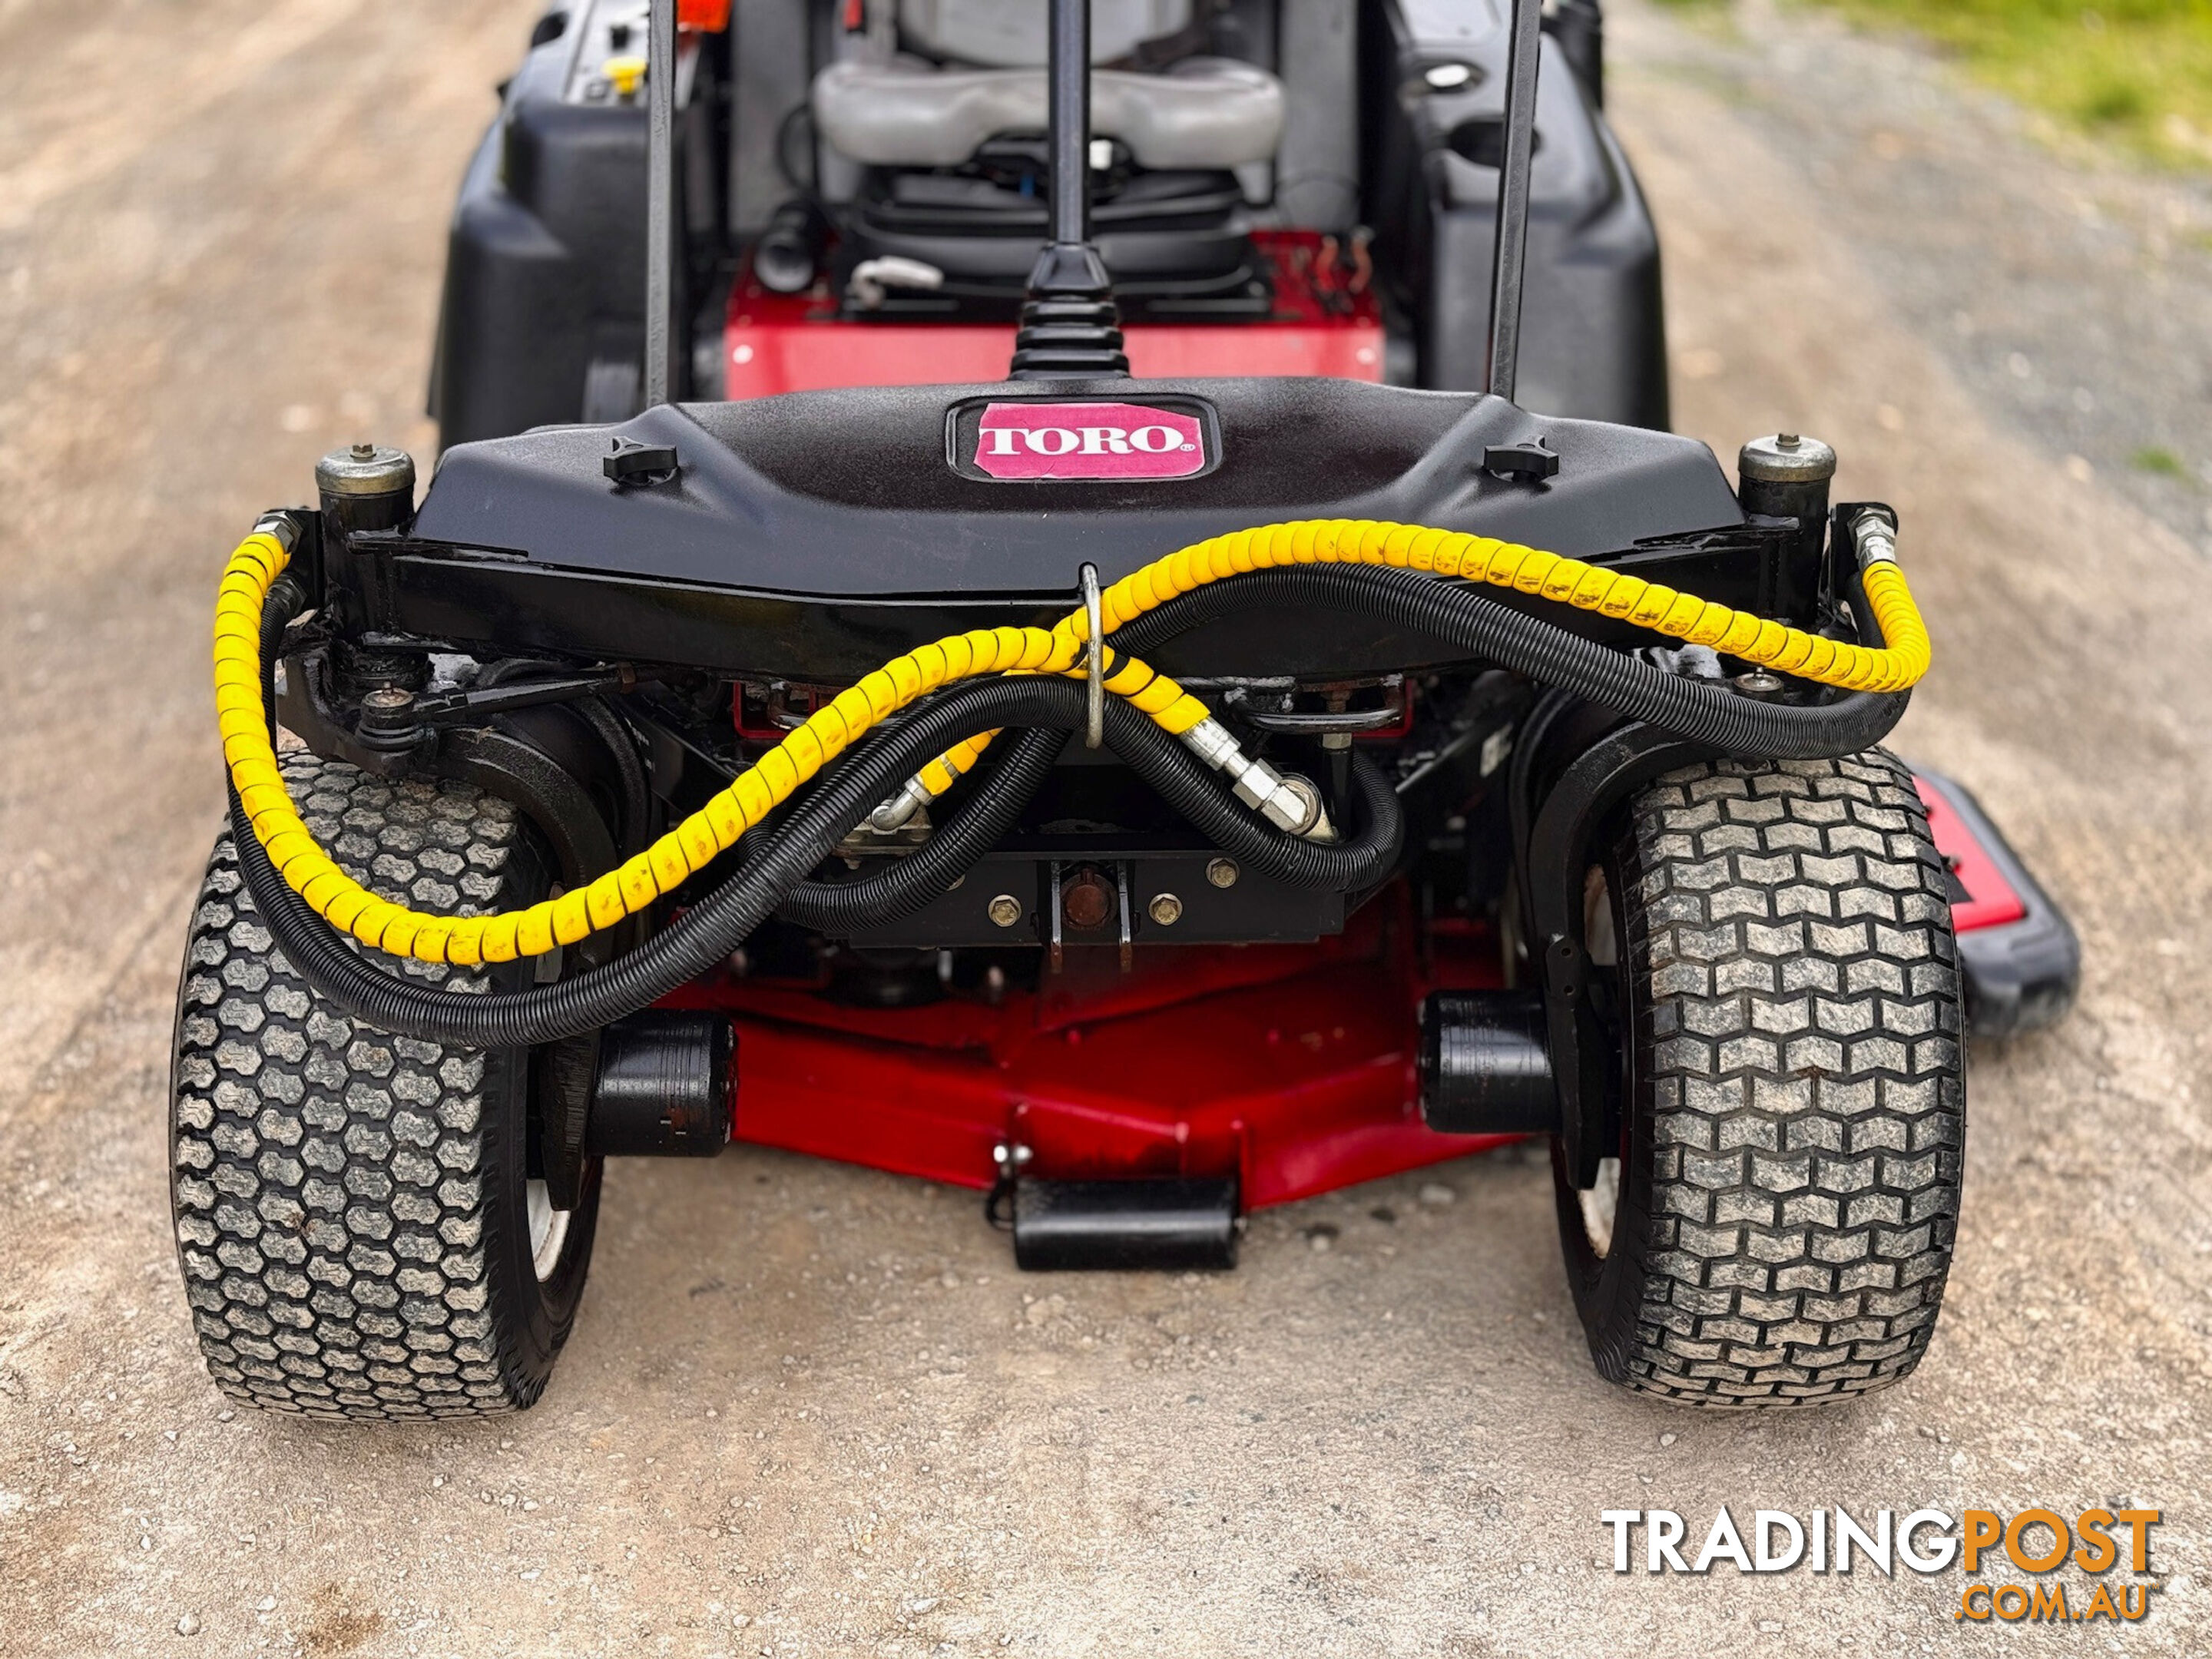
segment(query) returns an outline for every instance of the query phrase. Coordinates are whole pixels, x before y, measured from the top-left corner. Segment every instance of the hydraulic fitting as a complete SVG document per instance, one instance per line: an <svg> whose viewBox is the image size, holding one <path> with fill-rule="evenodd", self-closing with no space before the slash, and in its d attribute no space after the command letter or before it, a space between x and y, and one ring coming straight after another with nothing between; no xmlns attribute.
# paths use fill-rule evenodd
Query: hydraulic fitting
<svg viewBox="0 0 2212 1659"><path fill-rule="evenodd" d="M1862 574L1879 563L1897 564L1897 522L1883 509L1870 507L1859 514L1853 526L1854 554Z"/></svg>
<svg viewBox="0 0 2212 1659"><path fill-rule="evenodd" d="M1317 787L1303 777L1279 773L1264 761L1246 756L1228 730L1209 716L1180 734L1184 742L1200 758L1227 776L1237 798L1283 830L1315 842L1333 842L1338 838Z"/></svg>
<svg viewBox="0 0 2212 1659"><path fill-rule="evenodd" d="M935 795L922 777L917 775L909 778L898 793L881 804L871 812L866 821L869 827L881 833L893 833L905 826L917 811L934 799Z"/></svg>

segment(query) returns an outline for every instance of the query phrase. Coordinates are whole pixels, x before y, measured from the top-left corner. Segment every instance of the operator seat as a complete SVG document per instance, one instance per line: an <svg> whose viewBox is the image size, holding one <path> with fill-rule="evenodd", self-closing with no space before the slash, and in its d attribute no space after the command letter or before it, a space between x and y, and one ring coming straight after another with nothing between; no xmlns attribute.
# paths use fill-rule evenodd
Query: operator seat
<svg viewBox="0 0 2212 1659"><path fill-rule="evenodd" d="M815 76L809 102L825 161L850 178L849 189L830 189L831 166L823 167L822 193L838 224L841 275L924 268L933 276L927 290L854 287L866 309L898 314L973 314L1014 307L1047 229L1048 9L1042 0L870 0L850 9L836 60ZM1209 54L1209 13L1191 0L1092 0L1091 155L1094 236L1124 303L1142 311L1265 314L1270 301L1247 235L1248 203L1263 198L1286 114L1282 84L1260 64Z"/></svg>
<svg viewBox="0 0 2212 1659"><path fill-rule="evenodd" d="M1048 121L1046 9L1040 0L900 0L897 16L900 51L887 61L848 60L830 65L814 81L811 100L818 133L836 151L860 163L888 167L953 167L967 162L988 139L1004 133L1042 131ZM1121 140L1137 166L1149 170L1231 169L1272 160L1281 137L1285 112L1283 88L1274 76L1254 64L1190 52L1203 37L1192 23L1192 0L1095 0L1092 21L1092 128L1095 137Z"/></svg>

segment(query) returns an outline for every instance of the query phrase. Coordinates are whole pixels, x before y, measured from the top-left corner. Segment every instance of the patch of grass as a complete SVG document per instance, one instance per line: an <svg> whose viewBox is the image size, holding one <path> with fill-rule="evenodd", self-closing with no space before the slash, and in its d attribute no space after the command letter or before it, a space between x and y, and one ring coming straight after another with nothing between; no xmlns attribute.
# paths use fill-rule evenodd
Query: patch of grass
<svg viewBox="0 0 2212 1659"><path fill-rule="evenodd" d="M2140 471L2165 477L2180 478L2188 476L2185 462L2172 452L2162 447L2153 447L2138 449L2132 457L2132 464Z"/></svg>
<svg viewBox="0 0 2212 1659"><path fill-rule="evenodd" d="M2212 164L2212 0L2100 0L2086 7L2077 0L1820 0L1863 21L1905 27L1956 53L1973 74L2008 94L2094 136L2112 139L2169 164L2199 168Z"/></svg>

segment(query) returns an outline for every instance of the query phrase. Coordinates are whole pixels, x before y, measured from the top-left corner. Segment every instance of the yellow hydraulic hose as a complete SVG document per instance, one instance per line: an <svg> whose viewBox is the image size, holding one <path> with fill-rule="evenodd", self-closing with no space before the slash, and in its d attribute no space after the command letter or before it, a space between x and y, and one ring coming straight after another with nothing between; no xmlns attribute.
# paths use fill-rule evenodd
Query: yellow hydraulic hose
<svg viewBox="0 0 2212 1659"><path fill-rule="evenodd" d="M289 559L276 537L257 531L232 554L221 584L213 631L216 697L227 763L246 816L274 866L318 915L370 947L427 962L473 964L539 955L611 927L647 907L728 848L871 726L922 696L954 682L989 673L1083 673L1089 626L1080 608L1051 629L1002 628L948 636L896 658L823 707L708 803L638 855L582 888L516 912L468 919L418 913L380 899L349 878L319 847L295 808L279 772L261 693L258 634L265 599ZM1310 563L1382 564L1491 583L1592 611L1792 675L1854 690L1896 691L1914 684L1929 666L1929 639L1902 575L1887 558L1868 566L1863 586L1887 648L1831 641L1582 562L1479 536L1369 520L1301 520L1233 532L1176 551L1113 585L1102 596L1106 632L1200 586L1250 571ZM1106 651L1107 687L1177 736L1210 717L1206 705L1139 660ZM991 737L985 732L948 752L923 773L935 793L972 764Z"/></svg>

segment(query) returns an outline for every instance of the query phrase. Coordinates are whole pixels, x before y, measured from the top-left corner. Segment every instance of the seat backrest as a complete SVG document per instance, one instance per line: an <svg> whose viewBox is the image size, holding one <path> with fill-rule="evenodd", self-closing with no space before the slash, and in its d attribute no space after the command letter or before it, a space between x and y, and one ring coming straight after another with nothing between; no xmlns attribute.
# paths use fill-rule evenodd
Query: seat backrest
<svg viewBox="0 0 2212 1659"><path fill-rule="evenodd" d="M900 34L905 46L939 58L990 67L1042 67L1048 58L1048 0L898 0ZM1109 63L1127 57L1140 42L1172 34L1190 26L1194 0L1091 0L1091 55L1093 63Z"/></svg>

